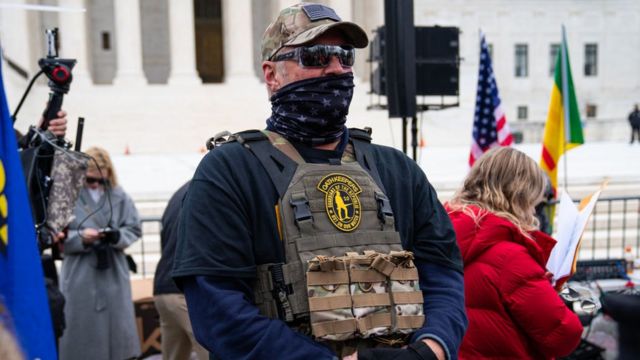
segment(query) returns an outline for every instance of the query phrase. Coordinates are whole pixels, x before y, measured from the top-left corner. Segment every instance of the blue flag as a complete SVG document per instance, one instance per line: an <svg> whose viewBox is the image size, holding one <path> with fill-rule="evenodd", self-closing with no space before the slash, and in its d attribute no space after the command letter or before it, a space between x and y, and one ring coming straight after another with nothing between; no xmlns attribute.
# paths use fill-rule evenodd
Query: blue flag
<svg viewBox="0 0 640 360"><path fill-rule="evenodd" d="M5 93L0 60L0 210L0 297L13 321L13 327L17 338L28 359L57 359L50 313L46 293L44 279L26 187L26 183L19 158L13 124L8 107Z"/></svg>

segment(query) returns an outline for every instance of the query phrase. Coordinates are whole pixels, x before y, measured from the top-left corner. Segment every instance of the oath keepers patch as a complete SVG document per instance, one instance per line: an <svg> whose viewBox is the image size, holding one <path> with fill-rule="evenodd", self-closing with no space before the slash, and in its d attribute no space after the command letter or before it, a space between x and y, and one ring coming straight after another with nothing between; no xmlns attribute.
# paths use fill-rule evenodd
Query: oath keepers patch
<svg viewBox="0 0 640 360"><path fill-rule="evenodd" d="M361 205L358 195L362 190L360 186L352 179L348 176L343 174L333 173L322 178L318 184L317 189L325 194L325 209L329 219L334 226L340 230L345 232L349 232L355 230L359 226L361 218Z"/></svg>

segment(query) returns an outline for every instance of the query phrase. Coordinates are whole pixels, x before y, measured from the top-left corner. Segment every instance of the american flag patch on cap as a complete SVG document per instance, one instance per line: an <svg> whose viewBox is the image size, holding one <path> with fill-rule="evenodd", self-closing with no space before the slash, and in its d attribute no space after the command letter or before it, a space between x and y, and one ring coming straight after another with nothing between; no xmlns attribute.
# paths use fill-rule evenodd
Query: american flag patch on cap
<svg viewBox="0 0 640 360"><path fill-rule="evenodd" d="M311 21L316 21L324 19L328 19L336 21L341 21L340 17L336 13L334 10L326 6L317 4L302 5L302 9Z"/></svg>

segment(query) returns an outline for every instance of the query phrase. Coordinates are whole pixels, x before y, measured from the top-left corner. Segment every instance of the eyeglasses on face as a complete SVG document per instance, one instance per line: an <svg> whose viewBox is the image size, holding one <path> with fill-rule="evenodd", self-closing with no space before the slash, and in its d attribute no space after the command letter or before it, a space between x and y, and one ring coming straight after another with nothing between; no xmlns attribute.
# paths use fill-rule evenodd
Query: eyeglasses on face
<svg viewBox="0 0 640 360"><path fill-rule="evenodd" d="M355 60L355 49L351 46L327 45L317 44L319 45L297 47L293 51L274 56L273 61L297 60L300 66L304 68L319 68L328 66L330 64L332 56L336 56L343 67L353 67Z"/></svg>
<svg viewBox="0 0 640 360"><path fill-rule="evenodd" d="M101 185L105 185L106 181L106 180L102 178L86 177L85 180L87 184L93 184L97 183Z"/></svg>

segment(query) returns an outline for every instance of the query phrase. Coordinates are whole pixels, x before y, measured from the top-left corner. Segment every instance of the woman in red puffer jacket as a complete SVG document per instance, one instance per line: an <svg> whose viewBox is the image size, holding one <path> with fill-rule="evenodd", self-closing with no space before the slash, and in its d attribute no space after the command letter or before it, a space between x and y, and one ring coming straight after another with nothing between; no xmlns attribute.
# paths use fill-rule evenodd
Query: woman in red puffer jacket
<svg viewBox="0 0 640 360"><path fill-rule="evenodd" d="M504 147L491 150L481 157L472 168L462 187L446 206L455 229L464 264L465 300L469 326L460 349L459 359L499 358L504 359L550 359L571 353L580 342L582 326L576 315L568 309L550 283L545 264L556 241L537 229L537 221L534 215L534 206L542 197L546 181L541 170L533 160L523 153L514 149Z"/></svg>

